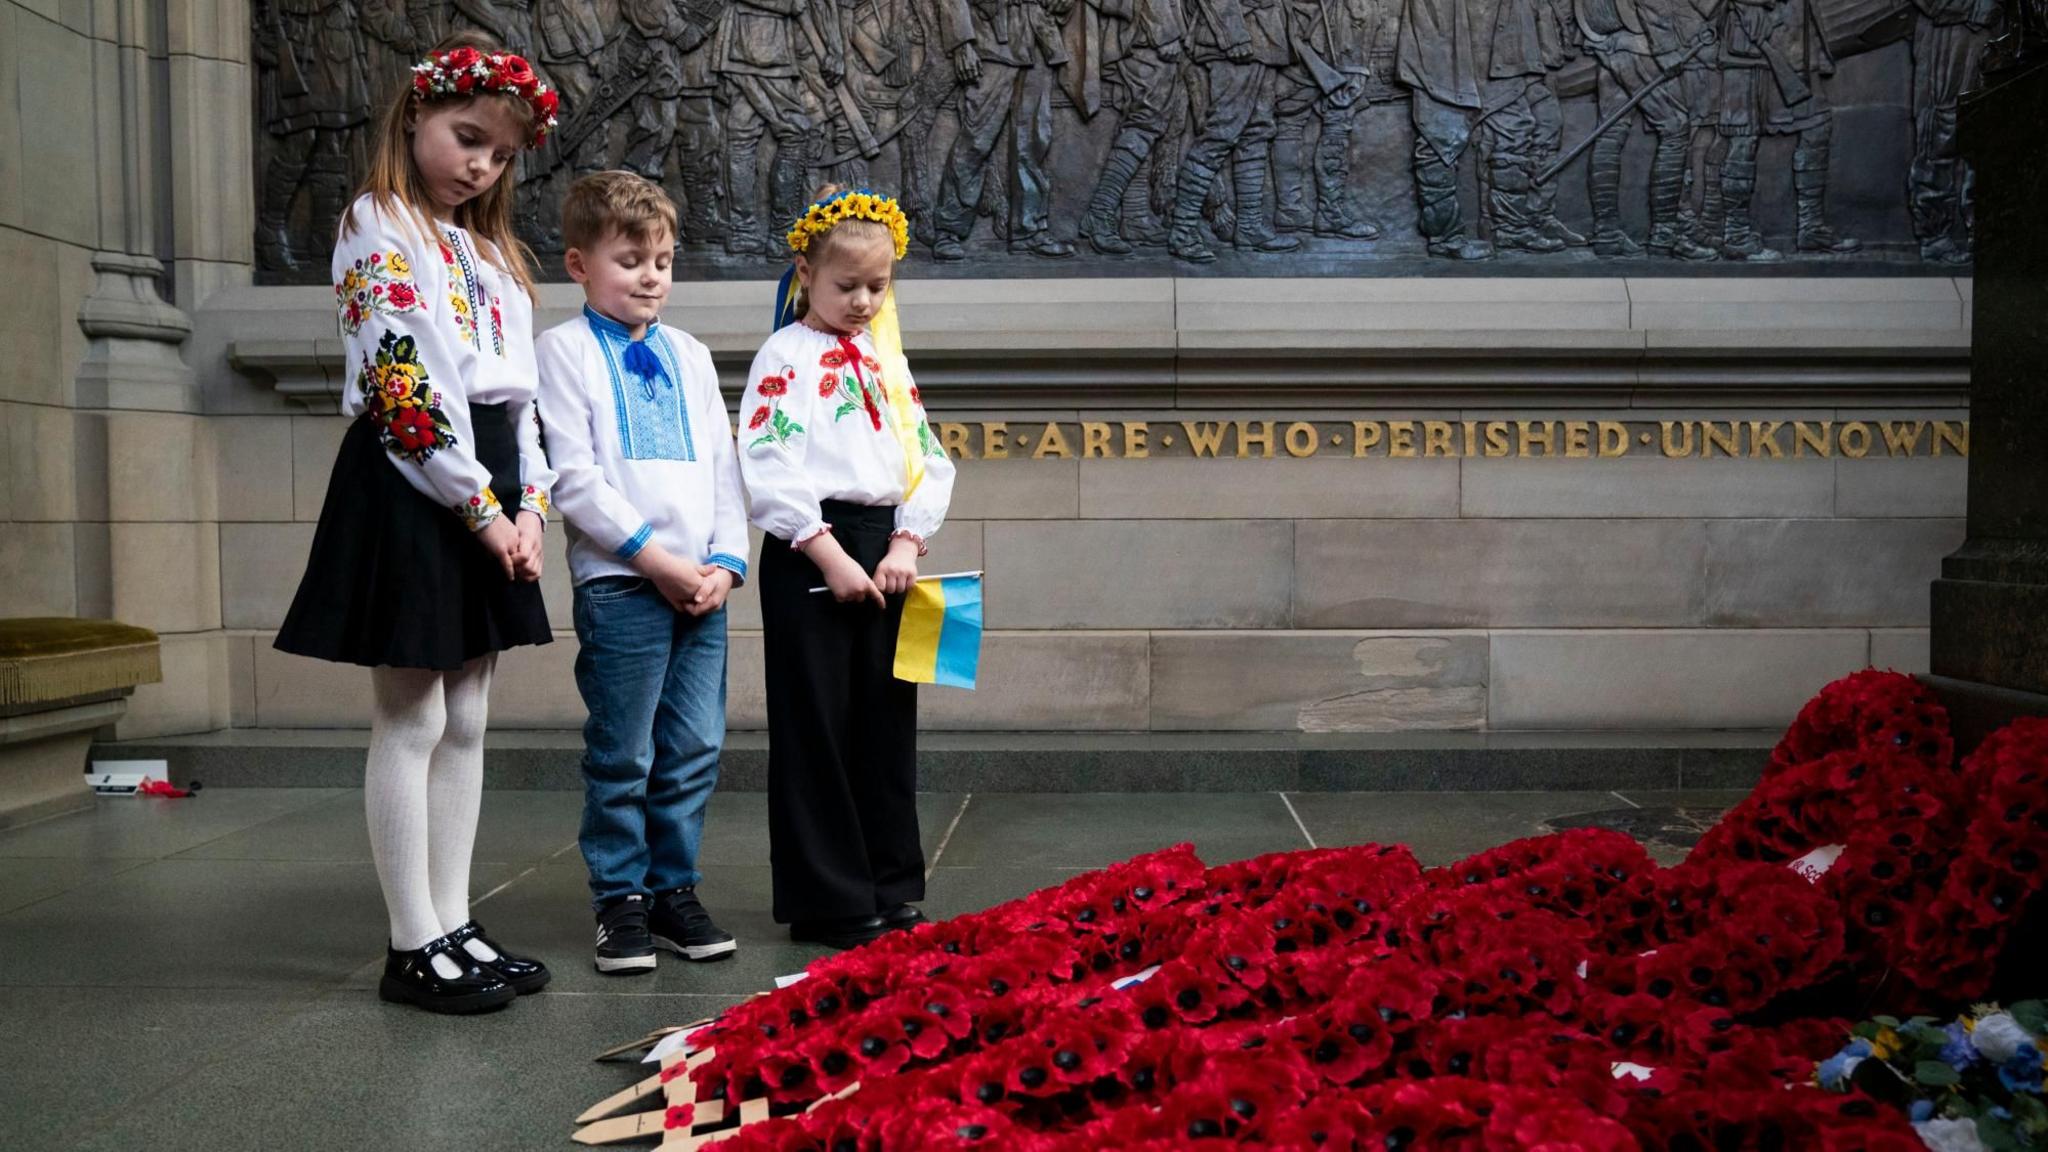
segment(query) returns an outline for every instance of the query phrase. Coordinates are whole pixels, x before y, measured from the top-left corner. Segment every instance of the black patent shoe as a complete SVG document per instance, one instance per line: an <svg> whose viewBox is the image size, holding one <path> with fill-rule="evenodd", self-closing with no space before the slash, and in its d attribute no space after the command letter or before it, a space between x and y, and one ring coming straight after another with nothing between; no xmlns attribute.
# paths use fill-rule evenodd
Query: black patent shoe
<svg viewBox="0 0 2048 1152"><path fill-rule="evenodd" d="M476 1013L501 1007L517 997L513 988L494 971L479 964L450 936L442 936L415 950L403 952L388 948L385 970L378 987L381 1000L409 1004L432 1012L454 1014ZM456 978L442 977L431 962L436 955L447 955L461 971Z"/></svg>
<svg viewBox="0 0 2048 1152"><path fill-rule="evenodd" d="M905 903L895 905L882 911L879 917L886 930L892 931L905 930L929 922L924 913L914 905Z"/></svg>
<svg viewBox="0 0 2048 1152"><path fill-rule="evenodd" d="M889 930L878 916L869 916L817 921L796 921L790 925L790 937L794 942L818 944L841 950L855 948L871 942L885 934Z"/></svg>
<svg viewBox="0 0 2048 1152"><path fill-rule="evenodd" d="M449 937L459 947L472 939L478 940L497 954L498 959L478 962L486 968L495 972L521 996L539 991L551 980L551 972L539 961L514 955L489 938L478 922L471 920L449 933Z"/></svg>

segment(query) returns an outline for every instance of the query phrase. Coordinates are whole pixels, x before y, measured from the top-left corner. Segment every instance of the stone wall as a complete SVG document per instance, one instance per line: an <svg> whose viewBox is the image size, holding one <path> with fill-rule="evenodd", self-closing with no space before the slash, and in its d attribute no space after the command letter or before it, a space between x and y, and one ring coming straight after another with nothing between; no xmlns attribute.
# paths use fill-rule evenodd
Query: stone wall
<svg viewBox="0 0 2048 1152"><path fill-rule="evenodd" d="M113 616L163 633L165 683L139 690L121 732L127 736L205 730L227 722L227 640L222 631L213 431L200 410L196 378L178 356L193 310L217 289L249 282L246 6L231 0L0 0L0 303L0 430L0 576L9 615Z"/></svg>
<svg viewBox="0 0 2048 1152"><path fill-rule="evenodd" d="M982 690L926 692L923 719L938 729L1347 731L1776 728L1825 680L1866 665L1925 668L1928 583L1962 536L1968 280L1879 280L1045 281L906 283L907 342L935 421L973 452L925 571L988 570ZM324 289L264 288L225 293L200 313L192 348L219 452L220 585L235 726L353 728L367 722L367 677L269 648L299 575L343 423L332 411L341 373ZM505 657L496 686L495 727L577 726L571 632ZM734 395L765 320L766 285L679 284L669 318L712 344ZM757 604L745 589L732 600L731 724L764 726ZM551 618L566 628L570 599L558 530L545 583ZM574 289L545 287L542 324L570 316ZM1192 456L1182 421L1218 435L1219 458ZM1627 435L1627 456L1601 458L1600 422ZM1665 456L1664 421L1695 442L1685 459ZM1773 422L1781 460L1755 444L1749 421ZM1358 459L1354 420L1375 423L1383 440ZM1894 455L1881 433L1916 426L1911 455ZM1734 437L1735 457L1707 447L1700 420ZM1147 457L1130 459L1123 428L1143 422ZM1394 450L1395 421L1413 421L1413 458ZM1796 442L1794 422L1829 440L1829 457ZM1485 425L1500 421L1508 454L1486 456ZM1448 425L1449 454L1429 454L1429 421ZM988 425L1000 424L1009 459L987 460ZM1520 421L1531 421L1538 455L1519 457ZM1305 441L1296 422L1317 430L1314 456L1296 458ZM1050 421L1073 459L1042 440ZM1237 420L1254 432L1238 459ZM1867 448L1843 425L1866 422Z"/></svg>

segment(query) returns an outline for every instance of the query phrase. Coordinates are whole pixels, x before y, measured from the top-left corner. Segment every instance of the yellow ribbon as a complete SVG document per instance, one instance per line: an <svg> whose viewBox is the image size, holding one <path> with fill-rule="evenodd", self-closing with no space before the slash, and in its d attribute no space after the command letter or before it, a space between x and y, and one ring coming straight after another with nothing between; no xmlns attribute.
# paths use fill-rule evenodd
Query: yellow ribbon
<svg viewBox="0 0 2048 1152"><path fill-rule="evenodd" d="M925 445L918 435L920 424L910 392L910 377L907 360L903 353L898 312L892 285L886 292L883 305L870 326L870 333L881 367L881 382L892 427L904 456L906 477L905 500L917 489L925 474Z"/></svg>

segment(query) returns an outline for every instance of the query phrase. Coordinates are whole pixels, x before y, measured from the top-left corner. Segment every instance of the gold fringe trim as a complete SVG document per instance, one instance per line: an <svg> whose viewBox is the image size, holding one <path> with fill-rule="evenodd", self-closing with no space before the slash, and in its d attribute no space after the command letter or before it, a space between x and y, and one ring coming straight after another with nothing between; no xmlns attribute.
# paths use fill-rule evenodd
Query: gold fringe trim
<svg viewBox="0 0 2048 1152"><path fill-rule="evenodd" d="M0 705L20 705L62 700L162 681L159 646L153 642L51 655L0 659Z"/></svg>

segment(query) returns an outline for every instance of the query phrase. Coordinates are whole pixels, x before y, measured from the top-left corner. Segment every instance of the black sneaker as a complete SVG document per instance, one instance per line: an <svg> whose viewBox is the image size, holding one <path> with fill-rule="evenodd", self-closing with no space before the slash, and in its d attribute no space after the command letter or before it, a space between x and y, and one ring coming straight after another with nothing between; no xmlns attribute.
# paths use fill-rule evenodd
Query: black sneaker
<svg viewBox="0 0 2048 1152"><path fill-rule="evenodd" d="M717 926L698 900L693 886L658 894L648 921L654 946L668 949L691 961L717 960L736 953L736 940Z"/></svg>
<svg viewBox="0 0 2048 1152"><path fill-rule="evenodd" d="M595 966L600 973L625 973L653 971L656 966L654 943L648 931L649 902L645 896L635 894L607 902L597 910L597 931L595 945Z"/></svg>
<svg viewBox="0 0 2048 1152"><path fill-rule="evenodd" d="M494 971L479 964L450 936L443 936L414 951L387 950L387 963L378 987L381 1000L409 1004L435 1013L464 1014L486 1011L510 1003L518 993ZM447 955L460 972L453 978L441 975L432 962L436 956Z"/></svg>

